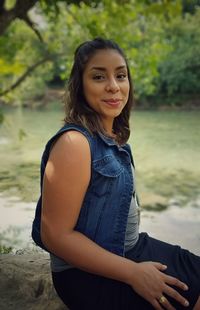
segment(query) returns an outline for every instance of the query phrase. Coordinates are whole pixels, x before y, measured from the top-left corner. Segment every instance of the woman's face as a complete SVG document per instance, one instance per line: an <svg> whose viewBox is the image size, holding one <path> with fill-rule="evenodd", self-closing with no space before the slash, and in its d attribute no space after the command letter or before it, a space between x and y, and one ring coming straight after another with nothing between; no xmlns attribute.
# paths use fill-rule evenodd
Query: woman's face
<svg viewBox="0 0 200 310"><path fill-rule="evenodd" d="M122 111L128 100L130 87L126 63L123 57L115 50L109 49L100 50L94 54L94 55L88 62L84 71L83 76L83 85L84 95L88 104L99 114L102 121L105 129L109 132L112 128L114 118L118 116Z"/></svg>

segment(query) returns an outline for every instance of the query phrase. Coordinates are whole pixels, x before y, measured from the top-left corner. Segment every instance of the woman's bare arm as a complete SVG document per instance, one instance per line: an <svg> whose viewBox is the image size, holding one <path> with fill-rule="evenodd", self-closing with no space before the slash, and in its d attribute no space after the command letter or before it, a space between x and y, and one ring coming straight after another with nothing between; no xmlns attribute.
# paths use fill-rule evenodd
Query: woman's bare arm
<svg viewBox="0 0 200 310"><path fill-rule="evenodd" d="M71 131L62 135L55 144L51 152L45 171L43 186L43 200L41 224L41 233L42 239L45 245L50 251L70 264L85 271L124 282L132 286L135 291L136 291L154 305L155 309L161 309L156 299L162 294L165 288L166 293L183 303L184 299L173 289L169 291L167 283L173 285L183 288L183 283L174 278L169 277L161 272L165 267L159 263L143 263L139 264L125 258L112 253L104 249L82 234L74 230L80 211L82 203L90 181L91 171L91 159L90 148L87 139L80 133L75 131Z"/></svg>

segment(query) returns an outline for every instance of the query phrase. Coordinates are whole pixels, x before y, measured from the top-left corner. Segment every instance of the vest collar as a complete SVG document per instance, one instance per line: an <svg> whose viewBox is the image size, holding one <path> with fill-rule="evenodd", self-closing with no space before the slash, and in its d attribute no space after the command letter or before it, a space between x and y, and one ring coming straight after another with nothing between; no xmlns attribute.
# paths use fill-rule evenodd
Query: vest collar
<svg viewBox="0 0 200 310"><path fill-rule="evenodd" d="M99 137L109 146L113 146L118 144L116 142L113 138L109 137L108 137L99 132L98 133Z"/></svg>

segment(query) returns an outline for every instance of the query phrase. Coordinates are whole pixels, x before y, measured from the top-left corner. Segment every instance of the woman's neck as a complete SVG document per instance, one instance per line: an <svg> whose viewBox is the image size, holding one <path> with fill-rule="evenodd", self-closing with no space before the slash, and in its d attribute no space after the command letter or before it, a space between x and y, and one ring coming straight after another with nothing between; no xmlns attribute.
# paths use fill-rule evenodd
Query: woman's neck
<svg viewBox="0 0 200 310"><path fill-rule="evenodd" d="M115 136L113 130L113 120L102 120L103 126L105 131L108 136L113 137Z"/></svg>

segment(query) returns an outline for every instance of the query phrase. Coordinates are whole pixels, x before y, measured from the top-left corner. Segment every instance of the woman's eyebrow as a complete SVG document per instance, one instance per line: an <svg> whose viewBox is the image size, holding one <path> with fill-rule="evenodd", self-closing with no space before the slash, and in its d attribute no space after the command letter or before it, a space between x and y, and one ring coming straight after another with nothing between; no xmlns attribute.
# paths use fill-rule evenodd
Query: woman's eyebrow
<svg viewBox="0 0 200 310"><path fill-rule="evenodd" d="M108 70L104 67L97 66L99 67L94 66L93 68L92 66L90 70L95 70L104 71ZM127 69L126 65L121 65L123 66L119 66L115 68L115 70L126 69Z"/></svg>

